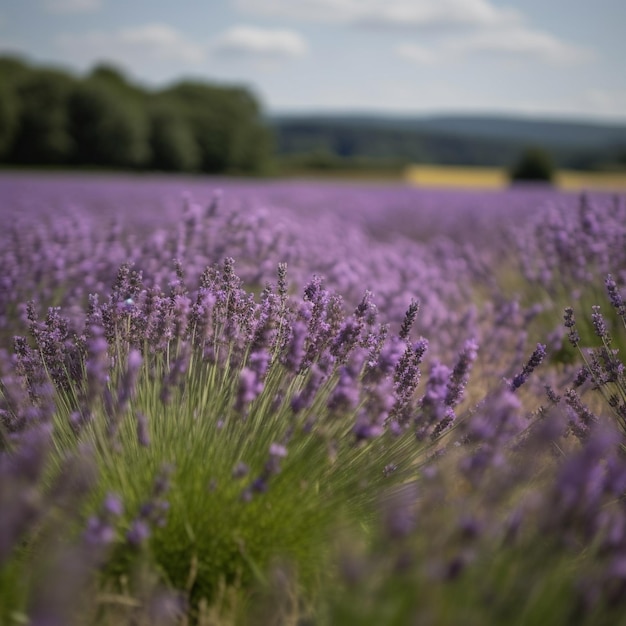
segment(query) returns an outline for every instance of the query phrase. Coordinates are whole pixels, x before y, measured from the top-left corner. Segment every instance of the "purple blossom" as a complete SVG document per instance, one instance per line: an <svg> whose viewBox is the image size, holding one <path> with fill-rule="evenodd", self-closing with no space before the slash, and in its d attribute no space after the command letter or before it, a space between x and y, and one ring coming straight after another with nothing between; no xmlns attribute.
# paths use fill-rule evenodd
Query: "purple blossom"
<svg viewBox="0 0 626 626"><path fill-rule="evenodd" d="M546 345L544 344L538 343L536 348L520 373L513 378L510 387L512 391L515 391L525 383L533 372L544 360L546 355Z"/></svg>
<svg viewBox="0 0 626 626"><path fill-rule="evenodd" d="M259 378L258 373L248 367L244 367L239 374L239 385L235 409L240 412L246 410L249 405L261 394L264 388L264 384Z"/></svg>
<svg viewBox="0 0 626 626"><path fill-rule="evenodd" d="M332 410L351 410L357 407L360 397L358 384L355 378L355 374L348 366L341 366L337 383L329 398L328 405Z"/></svg>
<svg viewBox="0 0 626 626"><path fill-rule="evenodd" d="M271 456L274 456L279 458L283 458L287 456L287 448L283 445L275 442L270 445L269 452Z"/></svg>
<svg viewBox="0 0 626 626"><path fill-rule="evenodd" d="M600 307L595 304L592 308L592 321L596 335L601 338L604 343L608 345L611 341L611 337L608 331L607 325L605 320L600 310Z"/></svg>
<svg viewBox="0 0 626 626"><path fill-rule="evenodd" d="M407 340L409 336L410 331L414 323L416 318L419 311L420 305L418 300L412 300L410 305L407 311L400 330L399 334L399 338L403 340Z"/></svg>
<svg viewBox="0 0 626 626"><path fill-rule="evenodd" d="M605 285L611 304L614 308L622 320L626 323L626 305L623 298L618 289L615 281L610 273L605 280Z"/></svg>
<svg viewBox="0 0 626 626"><path fill-rule="evenodd" d="M117 533L113 525L116 519L120 517L123 513L123 503L119 496L110 492L106 497L103 503L99 514L91 516L88 520L87 524L83 537L84 541L91 547L101 550L105 549L115 541Z"/></svg>
<svg viewBox="0 0 626 626"><path fill-rule="evenodd" d="M135 519L132 524L126 535L127 541L134 547L139 547L145 543L151 534L150 526L146 520L142 519Z"/></svg>
<svg viewBox="0 0 626 626"><path fill-rule="evenodd" d="M241 461L239 461L233 469L232 474L233 478L237 479L241 478L245 476L249 473L249 469L248 465Z"/></svg>
<svg viewBox="0 0 626 626"><path fill-rule="evenodd" d="M478 345L474 338L466 341L460 354L458 360L448 381L446 398L445 399L445 404L452 408L456 406L462 401L464 392L468 381L472 365L477 357Z"/></svg>

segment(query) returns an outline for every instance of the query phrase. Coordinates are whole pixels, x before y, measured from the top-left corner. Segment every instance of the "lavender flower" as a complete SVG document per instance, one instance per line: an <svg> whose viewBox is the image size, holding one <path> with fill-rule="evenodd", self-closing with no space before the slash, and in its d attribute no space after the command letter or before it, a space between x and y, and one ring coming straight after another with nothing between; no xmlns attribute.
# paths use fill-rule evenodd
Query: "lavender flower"
<svg viewBox="0 0 626 626"><path fill-rule="evenodd" d="M598 417L587 407L582 402L577 392L572 388L565 391L565 401L567 405L571 410L571 416L569 422L569 427L573 434L582 441L586 439L592 426L598 421Z"/></svg>
<svg viewBox="0 0 626 626"><path fill-rule="evenodd" d="M146 520L138 518L132 522L131 526L126 535L126 538L130 545L137 548L144 544L149 538L151 534L150 526Z"/></svg>
<svg viewBox="0 0 626 626"><path fill-rule="evenodd" d="M238 392L235 406L235 410L239 412L244 412L249 406L263 391L264 385L257 372L248 367L244 367L239 374L239 381Z"/></svg>
<svg viewBox="0 0 626 626"><path fill-rule="evenodd" d="M611 342L611 337L608 331L607 325L598 305L594 305L592 308L592 322L597 336L601 338L605 345L609 345Z"/></svg>
<svg viewBox="0 0 626 626"><path fill-rule="evenodd" d="M515 376L512 381L510 387L513 392L524 384L532 373L543 361L546 355L546 345L538 343L536 348L528 361L522 370L522 372Z"/></svg>
<svg viewBox="0 0 626 626"><path fill-rule="evenodd" d="M611 304L614 308L624 323L626 324L626 305L622 296L618 290L617 285L611 274L609 274L605 280L605 285Z"/></svg>
<svg viewBox="0 0 626 626"><path fill-rule="evenodd" d="M416 434L418 440L423 440L431 430L432 427L441 423L447 410L452 408L447 406L446 401L448 394L448 384L451 374L450 368L438 362L434 362L431 367L426 387L426 391L420 402L421 411L415 420ZM447 415L446 423L452 420L452 415Z"/></svg>
<svg viewBox="0 0 626 626"><path fill-rule="evenodd" d="M169 465L164 465L156 477L153 486L151 497L142 504L137 515L132 521L129 529L126 534L126 538L128 542L132 547L137 548L141 547L150 537L154 526L161 527L165 526L167 513L169 509L169 503L165 498L170 488L170 477L173 471L173 467Z"/></svg>
<svg viewBox="0 0 626 626"><path fill-rule="evenodd" d="M399 335L400 339L407 340L411 329L413 325L419 311L420 305L418 300L412 300L410 305L407 311L404 319L402 325Z"/></svg>
<svg viewBox="0 0 626 626"><path fill-rule="evenodd" d="M88 519L86 528L83 537L85 542L92 547L101 550L105 549L115 541L116 533L114 526L115 520L123 514L123 503L119 496L110 492L106 497L103 503L99 514L92 516Z"/></svg>
<svg viewBox="0 0 626 626"><path fill-rule="evenodd" d="M401 423L405 423L409 419L411 410L411 404L415 390L419 382L421 374L419 367L428 347L428 341L422 338L412 346L407 346L400 360L396 365L393 378L395 390L396 400L389 416Z"/></svg>
<svg viewBox="0 0 626 626"><path fill-rule="evenodd" d="M580 337L576 329L576 324L572 307L566 307L564 317L565 321L565 325L569 330L568 338L573 347L577 347L580 341Z"/></svg>
<svg viewBox="0 0 626 626"><path fill-rule="evenodd" d="M455 407L462 401L464 392L468 381L472 365L477 358L478 344L474 339L466 341L457 362L448 381L447 388L447 393L445 399L445 404L450 407Z"/></svg>
<svg viewBox="0 0 626 626"><path fill-rule="evenodd" d="M249 469L248 465L241 461L234 466L232 473L233 478L238 479L244 477L249 473Z"/></svg>

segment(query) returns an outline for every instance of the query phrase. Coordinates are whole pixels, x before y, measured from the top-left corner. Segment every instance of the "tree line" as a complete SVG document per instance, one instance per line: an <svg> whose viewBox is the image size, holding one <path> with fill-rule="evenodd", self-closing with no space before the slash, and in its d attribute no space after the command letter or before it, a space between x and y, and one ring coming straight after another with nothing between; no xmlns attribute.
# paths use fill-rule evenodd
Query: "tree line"
<svg viewBox="0 0 626 626"><path fill-rule="evenodd" d="M260 173L268 166L272 152L272 134L263 121L260 105L252 93L243 87L214 85L203 82L182 81L160 90L149 90L133 83L115 67L99 64L86 76L78 77L59 69L35 67L16 57L0 56L0 163L26 166L41 165L213 173Z"/></svg>

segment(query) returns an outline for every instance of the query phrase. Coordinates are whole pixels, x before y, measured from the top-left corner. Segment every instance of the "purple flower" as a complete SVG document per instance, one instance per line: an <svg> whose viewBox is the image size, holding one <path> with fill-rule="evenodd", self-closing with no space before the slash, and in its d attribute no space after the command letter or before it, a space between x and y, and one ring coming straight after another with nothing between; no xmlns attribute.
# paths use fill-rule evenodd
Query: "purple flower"
<svg viewBox="0 0 626 626"><path fill-rule="evenodd" d="M283 458L287 456L287 449L284 445L274 442L270 446L269 451L270 455L276 457Z"/></svg>
<svg viewBox="0 0 626 626"><path fill-rule="evenodd" d="M238 479L246 476L249 472L249 468L247 464L241 461L239 461L233 469L232 474L233 478Z"/></svg>
<svg viewBox="0 0 626 626"><path fill-rule="evenodd" d="M605 319L600 311L600 306L594 305L592 308L592 321L596 335L601 338L603 342L607 345L611 343L611 337L608 331Z"/></svg>
<svg viewBox="0 0 626 626"><path fill-rule="evenodd" d="M140 518L134 520L126 535L127 540L133 547L139 547L144 544L146 540L150 537L151 533L149 525L146 520Z"/></svg>
<svg viewBox="0 0 626 626"><path fill-rule="evenodd" d="M384 431L383 426L379 424L370 422L370 420L366 417L362 417L357 420L353 429L353 432L358 442L359 441L373 439L382 435Z"/></svg>
<svg viewBox="0 0 626 626"><path fill-rule="evenodd" d="M513 392L524 384L532 373L543 361L546 355L546 345L544 344L538 343L536 348L528 361L523 368L522 372L515 376L512 381L510 387Z"/></svg>
<svg viewBox="0 0 626 626"><path fill-rule="evenodd" d="M243 411L260 395L264 388L264 384L259 378L258 373L248 367L244 367L240 372L239 377L239 384L237 398L235 407L237 411Z"/></svg>
<svg viewBox="0 0 626 626"><path fill-rule="evenodd" d="M341 366L339 373L339 379L329 398L328 405L332 410L350 410L356 408L359 402L359 386L357 381L354 377L354 373L347 366Z"/></svg>
<svg viewBox="0 0 626 626"><path fill-rule="evenodd" d="M569 329L568 337L570 342L573 347L577 347L580 341L580 337L576 328L576 324L573 309L570 307L566 307L564 315L564 322L565 326Z"/></svg>
<svg viewBox="0 0 626 626"><path fill-rule="evenodd" d="M400 330L399 335L400 340L407 340L409 336L410 331L414 323L416 318L419 311L420 305L419 301L414 299L411 303L407 311Z"/></svg>
<svg viewBox="0 0 626 626"><path fill-rule="evenodd" d="M106 497L103 505L103 509L109 516L116 517L120 517L123 513L123 503L120 497L113 493L109 493Z"/></svg>
<svg viewBox="0 0 626 626"><path fill-rule="evenodd" d="M108 493L102 505L98 515L94 515L89 518L83 536L84 541L93 548L103 550L115 541L116 533L113 522L123 514L123 503L119 496L112 493Z"/></svg>
<svg viewBox="0 0 626 626"><path fill-rule="evenodd" d="M611 304L622 319L626 324L626 305L621 294L619 293L616 282L610 274L605 278L605 285Z"/></svg>
<svg viewBox="0 0 626 626"><path fill-rule="evenodd" d="M455 407L462 401L464 392L468 381L471 368L477 357L478 345L474 338L466 341L447 384L447 392L445 400L445 404L450 407Z"/></svg>

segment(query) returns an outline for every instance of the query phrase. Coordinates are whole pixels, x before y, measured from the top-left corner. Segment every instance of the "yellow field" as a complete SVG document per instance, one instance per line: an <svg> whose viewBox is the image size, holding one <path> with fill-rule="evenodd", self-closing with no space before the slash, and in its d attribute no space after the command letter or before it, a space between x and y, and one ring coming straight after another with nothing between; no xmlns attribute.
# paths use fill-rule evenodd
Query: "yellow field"
<svg viewBox="0 0 626 626"><path fill-rule="evenodd" d="M557 174L557 183L559 187L568 190L593 189L597 189L619 191L626 191L626 172L586 172L562 171Z"/></svg>
<svg viewBox="0 0 626 626"><path fill-rule="evenodd" d="M408 167L405 171L405 180L410 184L422 187L453 187L495 189L503 188L509 185L508 173L502 168L415 165ZM562 170L556 173L556 185L560 188L566 190L574 190L595 189L621 192L626 190L626 172L582 172Z"/></svg>

